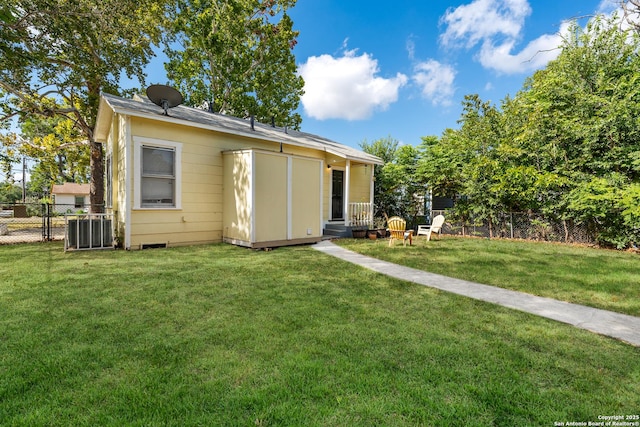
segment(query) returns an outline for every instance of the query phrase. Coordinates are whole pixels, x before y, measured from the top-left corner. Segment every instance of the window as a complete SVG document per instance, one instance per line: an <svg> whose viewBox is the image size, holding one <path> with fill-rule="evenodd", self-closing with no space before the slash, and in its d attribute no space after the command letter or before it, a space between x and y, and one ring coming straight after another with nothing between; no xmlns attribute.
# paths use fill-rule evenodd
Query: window
<svg viewBox="0 0 640 427"><path fill-rule="evenodd" d="M142 146L142 165L141 192L141 207L149 207L162 206L175 207L175 150L163 148Z"/></svg>
<svg viewBox="0 0 640 427"><path fill-rule="evenodd" d="M74 208L84 208L84 204L85 200L84 201L84 196L75 196L74 204Z"/></svg>
<svg viewBox="0 0 640 427"><path fill-rule="evenodd" d="M180 164L181 144L172 142L149 139L135 139L135 155L139 169L135 177L136 182L135 191L135 208L180 208Z"/></svg>

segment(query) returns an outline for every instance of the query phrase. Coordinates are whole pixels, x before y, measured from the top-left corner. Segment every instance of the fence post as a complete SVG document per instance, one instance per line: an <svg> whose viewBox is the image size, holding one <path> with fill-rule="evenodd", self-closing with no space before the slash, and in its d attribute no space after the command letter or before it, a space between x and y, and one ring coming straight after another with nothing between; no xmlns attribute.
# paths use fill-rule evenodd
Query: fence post
<svg viewBox="0 0 640 427"><path fill-rule="evenodd" d="M49 203L46 204L47 208L47 241L52 241L51 228L52 205Z"/></svg>
<svg viewBox="0 0 640 427"><path fill-rule="evenodd" d="M510 212L510 231L511 239L515 238L514 237L513 228L513 212Z"/></svg>
<svg viewBox="0 0 640 427"><path fill-rule="evenodd" d="M46 208L46 204L42 202L41 207L42 229L42 241L46 241L47 240L46 229L46 215L47 217Z"/></svg>

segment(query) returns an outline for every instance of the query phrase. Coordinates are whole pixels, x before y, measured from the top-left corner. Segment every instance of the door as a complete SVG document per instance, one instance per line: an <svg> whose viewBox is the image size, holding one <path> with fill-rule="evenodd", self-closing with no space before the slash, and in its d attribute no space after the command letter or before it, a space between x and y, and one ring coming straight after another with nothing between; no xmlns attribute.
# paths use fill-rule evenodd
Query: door
<svg viewBox="0 0 640 427"><path fill-rule="evenodd" d="M332 169L332 182L331 215L331 220L344 220L344 171L340 170Z"/></svg>

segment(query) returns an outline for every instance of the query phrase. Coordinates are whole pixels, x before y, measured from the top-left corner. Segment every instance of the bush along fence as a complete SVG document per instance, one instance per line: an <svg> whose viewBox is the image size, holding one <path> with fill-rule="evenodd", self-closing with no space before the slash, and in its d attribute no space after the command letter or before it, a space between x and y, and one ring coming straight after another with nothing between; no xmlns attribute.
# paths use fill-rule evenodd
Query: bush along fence
<svg viewBox="0 0 640 427"><path fill-rule="evenodd" d="M63 240L65 236L65 215L84 213L88 211L89 207L79 207L75 205L50 204L46 203L4 203L0 200L0 245L5 244L36 242L56 240Z"/></svg>
<svg viewBox="0 0 640 427"><path fill-rule="evenodd" d="M576 224L570 221L560 221L547 218L540 214L511 212L497 215L493 222L485 219L480 220L472 218L458 218L449 211L432 211L432 218L439 214L443 214L447 220L442 230L444 234L490 238L505 238L516 239L596 245L598 241L596 233L594 229L585 224Z"/></svg>

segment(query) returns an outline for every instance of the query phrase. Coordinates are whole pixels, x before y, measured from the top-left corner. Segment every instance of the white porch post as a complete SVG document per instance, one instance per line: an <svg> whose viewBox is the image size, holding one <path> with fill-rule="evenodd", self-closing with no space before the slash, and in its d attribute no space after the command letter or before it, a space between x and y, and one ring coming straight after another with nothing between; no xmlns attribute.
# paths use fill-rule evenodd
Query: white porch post
<svg viewBox="0 0 640 427"><path fill-rule="evenodd" d="M374 165L370 165L371 169L370 191L370 211L371 227L375 227L374 220L374 182L375 178L374 174L375 170L375 166Z"/></svg>
<svg viewBox="0 0 640 427"><path fill-rule="evenodd" d="M345 168L345 181L344 202L343 213L345 220L345 225L348 226L351 224L351 218L348 217L349 212L350 190L349 192L350 184L350 177L351 167L350 160L347 158Z"/></svg>
<svg viewBox="0 0 640 427"><path fill-rule="evenodd" d="M125 225L124 228L124 240L123 245L124 249L129 250L131 249L131 234L132 220L131 220L133 204L133 178L132 174L138 172L138 167L135 172L132 170L133 162L133 138L131 134L131 123L130 116L126 115L122 120L124 120L125 156L125 160L124 183L125 187L124 202L125 207L124 218Z"/></svg>

